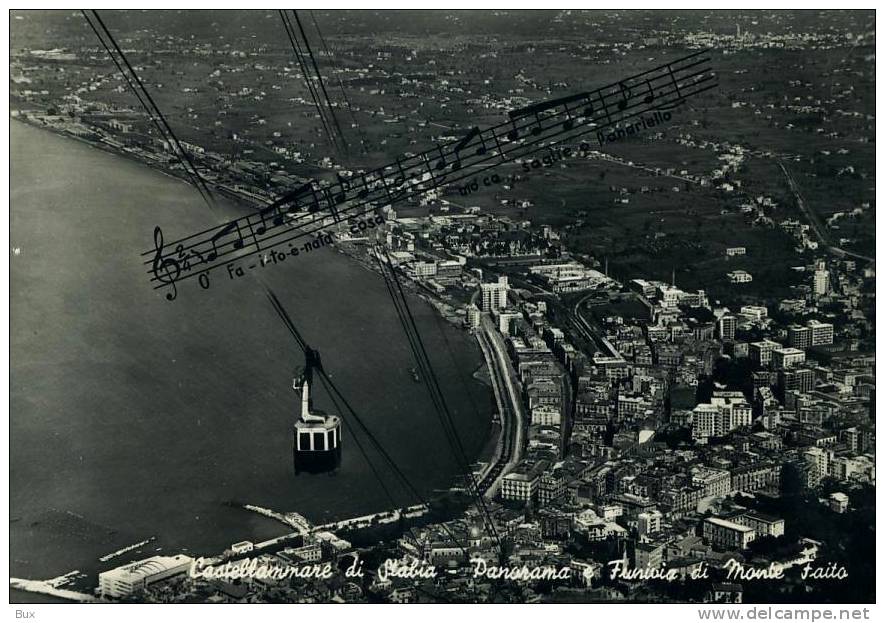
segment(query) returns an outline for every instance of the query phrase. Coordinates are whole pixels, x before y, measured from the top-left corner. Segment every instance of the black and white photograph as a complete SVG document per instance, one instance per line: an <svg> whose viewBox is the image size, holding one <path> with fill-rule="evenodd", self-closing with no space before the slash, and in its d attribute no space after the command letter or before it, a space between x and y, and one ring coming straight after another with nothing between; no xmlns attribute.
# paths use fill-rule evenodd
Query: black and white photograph
<svg viewBox="0 0 885 623"><path fill-rule="evenodd" d="M8 9L8 511L9 619L115 621L146 604L167 604L149 617L295 620L304 605L360 604L342 615L464 616L440 604L565 604L576 617L641 616L677 621L765 619L872 620L876 611L876 10L834 8L386 8L321 5L310 8ZM214 608L207 604L289 604L281 611ZM184 616L175 604L206 604ZM502 616L540 616L509 608Z"/></svg>

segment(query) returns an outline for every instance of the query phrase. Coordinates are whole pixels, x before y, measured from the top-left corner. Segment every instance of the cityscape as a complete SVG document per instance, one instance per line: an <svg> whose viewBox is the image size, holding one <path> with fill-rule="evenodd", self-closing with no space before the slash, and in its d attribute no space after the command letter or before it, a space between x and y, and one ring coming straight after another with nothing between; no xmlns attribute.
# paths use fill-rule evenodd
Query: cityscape
<svg viewBox="0 0 885 623"><path fill-rule="evenodd" d="M233 603L875 603L875 12L830 10L480 10L15 11L10 12L11 219L10 600L14 602ZM294 241L274 252L258 243L275 226ZM70 457L56 467L35 455L41 441ZM434 150L441 160L410 176L406 163ZM398 170L408 190L393 196L386 177ZM368 203L330 199L339 186ZM651 76L672 85L673 106ZM41 247L63 228L71 238ZM193 238L216 231L196 253ZM681 79L680 62L699 77Z"/></svg>

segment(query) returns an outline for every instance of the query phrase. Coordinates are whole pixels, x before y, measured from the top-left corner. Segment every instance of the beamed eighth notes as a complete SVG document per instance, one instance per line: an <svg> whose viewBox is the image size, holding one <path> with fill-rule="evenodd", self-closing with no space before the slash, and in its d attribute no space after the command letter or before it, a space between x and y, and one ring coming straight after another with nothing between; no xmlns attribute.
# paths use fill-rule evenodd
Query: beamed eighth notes
<svg viewBox="0 0 885 623"><path fill-rule="evenodd" d="M208 272L231 262L278 247L293 248L297 239L324 234L325 229L359 217L372 218L377 209L466 178L514 159L525 157L549 147L553 138L560 143L635 119L648 111L673 109L688 98L717 86L716 76L709 68L710 58L701 50L671 62L623 79L601 88L534 104L508 113L509 120L484 130L473 127L462 138L415 155L399 157L393 163L329 184L311 181L285 194L257 212L177 240L165 248L161 228L155 228L153 249L142 254L154 289L168 288L166 299L173 300L177 294L177 283L196 276L203 287L208 287Z"/></svg>

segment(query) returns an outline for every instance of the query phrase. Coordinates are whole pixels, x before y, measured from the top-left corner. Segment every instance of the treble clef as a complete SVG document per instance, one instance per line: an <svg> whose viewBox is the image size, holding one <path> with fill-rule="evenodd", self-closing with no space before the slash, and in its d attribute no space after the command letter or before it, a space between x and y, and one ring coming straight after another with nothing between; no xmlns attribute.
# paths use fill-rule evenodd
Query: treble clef
<svg viewBox="0 0 885 623"><path fill-rule="evenodd" d="M170 301L175 299L177 295L177 287L175 283L180 274L181 270L178 262L173 257L163 257L162 253L164 241L162 232L159 226L156 226L154 232L154 238L156 253L153 261L152 270L158 281L171 286L172 291L166 293L166 298Z"/></svg>

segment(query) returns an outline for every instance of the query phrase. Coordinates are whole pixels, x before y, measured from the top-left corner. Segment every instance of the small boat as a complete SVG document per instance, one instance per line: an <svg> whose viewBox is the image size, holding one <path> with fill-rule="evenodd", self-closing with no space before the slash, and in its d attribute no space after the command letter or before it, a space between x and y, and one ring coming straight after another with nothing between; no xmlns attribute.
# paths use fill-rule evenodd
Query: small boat
<svg viewBox="0 0 885 623"><path fill-rule="evenodd" d="M421 382L421 379L416 368L412 367L409 371L413 378L414 382L419 383Z"/></svg>

